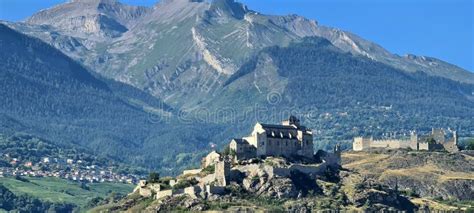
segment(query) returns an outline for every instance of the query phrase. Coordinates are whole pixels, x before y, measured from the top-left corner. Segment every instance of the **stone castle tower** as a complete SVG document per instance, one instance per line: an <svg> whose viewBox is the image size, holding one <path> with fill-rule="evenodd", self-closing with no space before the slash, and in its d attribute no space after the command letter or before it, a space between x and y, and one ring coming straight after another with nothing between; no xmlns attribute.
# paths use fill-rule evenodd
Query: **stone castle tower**
<svg viewBox="0 0 474 213"><path fill-rule="evenodd" d="M215 174L216 186L220 186L225 187L230 181L230 161L227 159L221 159L220 161L215 164Z"/></svg>

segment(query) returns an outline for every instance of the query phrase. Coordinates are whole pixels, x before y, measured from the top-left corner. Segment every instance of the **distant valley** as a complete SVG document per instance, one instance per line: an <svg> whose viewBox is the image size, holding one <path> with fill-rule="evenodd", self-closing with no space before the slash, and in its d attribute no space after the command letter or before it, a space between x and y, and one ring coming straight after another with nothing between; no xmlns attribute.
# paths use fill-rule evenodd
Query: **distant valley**
<svg viewBox="0 0 474 213"><path fill-rule="evenodd" d="M1 80L0 132L6 135L22 132L37 136L59 144L85 148L94 153L125 163L159 171L165 174L174 174L196 162L215 144L220 147L235 136L247 134L255 121L275 122L291 114L298 114L315 132L315 149L330 149L336 142L349 149L352 137L360 135L381 135L392 131L402 135L412 130L428 131L433 127L457 129L461 139L474 136L474 74L449 63L426 56L399 56L389 52L379 45L346 31L323 25L298 15L278 16L260 14L233 0L171 0L161 1L152 8L129 6L114 0L74 0L36 13L25 21L15 23L2 21L0 25L0 48L11 50L0 52Z"/></svg>

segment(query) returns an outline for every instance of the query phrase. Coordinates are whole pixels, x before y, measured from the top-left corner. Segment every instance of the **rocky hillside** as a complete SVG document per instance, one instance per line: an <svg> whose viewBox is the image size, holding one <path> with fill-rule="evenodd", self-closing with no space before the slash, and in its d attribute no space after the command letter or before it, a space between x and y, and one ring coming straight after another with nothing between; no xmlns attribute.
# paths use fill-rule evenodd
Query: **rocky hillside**
<svg viewBox="0 0 474 213"><path fill-rule="evenodd" d="M222 88L222 84L246 62L262 49L271 46L286 46L289 42L296 41L309 36L318 36L328 40L341 51L368 58L407 72L421 71L433 75L468 83L474 83L474 74L453 65L429 57L409 55L403 57L390 53L382 47L351 33L335 28L321 25L314 21L297 15L275 16L260 14L233 0L173 0L161 1L152 8L133 7L122 4L114 0L76 0L39 12L28 19L26 23L8 23L13 27L23 32L43 39L100 74L132 85L168 101L170 105L189 108L209 98Z"/></svg>
<svg viewBox="0 0 474 213"><path fill-rule="evenodd" d="M55 7L38 12L26 20L26 23L32 25L46 25L51 26L59 30L64 34L89 39L97 39L114 37L118 37L131 28L136 24L136 20L148 13L150 8L131 6L125 5L113 0L73 0Z"/></svg>
<svg viewBox="0 0 474 213"><path fill-rule="evenodd" d="M283 159L275 158L268 158L260 162L261 166L246 172L249 165L235 165L231 168L244 171L241 176L242 181L233 182L225 188L226 192L221 195L213 195L205 198L191 197L186 194L182 195L167 196L157 199L143 197L136 191L121 201L112 205L96 207L93 211L146 211L144 212L187 210L197 211L212 210L235 212L244 211L261 211L308 212L316 210L340 210L361 211L402 210L408 212L413 212L417 210L465 210L473 207L472 199L474 191L472 169L474 169L471 156L461 153L457 154L402 151L379 153L347 152L342 155L343 164L341 169L334 168L327 170L323 175L310 176L300 172L293 172L290 177L274 176L265 169L265 165L283 166L289 163ZM178 183L190 183L191 174L178 177ZM169 178L162 178L159 182L162 187L167 186ZM202 177L207 175L210 170L205 169L197 176ZM180 190L175 184L172 190Z"/></svg>
<svg viewBox="0 0 474 213"><path fill-rule="evenodd" d="M422 197L428 197L446 199L471 200L474 196L474 157L463 153L450 154L442 152L420 152L400 150L401 151L383 152L373 152L369 153L361 152L347 152L343 157L343 162L346 168L357 172L364 178L368 180L371 179L398 189L408 191L413 194Z"/></svg>

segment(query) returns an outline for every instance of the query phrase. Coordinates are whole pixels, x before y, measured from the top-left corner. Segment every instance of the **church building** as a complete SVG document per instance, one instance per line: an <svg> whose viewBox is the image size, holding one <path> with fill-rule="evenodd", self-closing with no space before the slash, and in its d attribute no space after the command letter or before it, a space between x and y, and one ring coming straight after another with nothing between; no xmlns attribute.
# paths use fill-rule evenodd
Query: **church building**
<svg viewBox="0 0 474 213"><path fill-rule="evenodd" d="M229 147L235 154L237 160L242 160L256 157L277 156L287 157L300 156L312 158L314 154L312 131L304 126L301 125L299 120L294 116L290 116L289 120L284 120L280 125L270 124L256 123L252 132L250 135L241 139L233 139L230 143Z"/></svg>

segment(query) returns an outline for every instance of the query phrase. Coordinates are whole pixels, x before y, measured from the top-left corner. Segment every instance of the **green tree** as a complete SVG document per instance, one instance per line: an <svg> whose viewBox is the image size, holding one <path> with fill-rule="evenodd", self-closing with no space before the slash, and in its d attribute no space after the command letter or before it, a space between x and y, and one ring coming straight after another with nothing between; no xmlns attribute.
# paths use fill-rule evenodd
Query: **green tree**
<svg viewBox="0 0 474 213"><path fill-rule="evenodd" d="M150 172L148 176L148 182L151 183L158 183L160 178L160 177L159 173L155 172Z"/></svg>
<svg viewBox="0 0 474 213"><path fill-rule="evenodd" d="M436 142L436 140L434 138L430 137L431 138L427 138L426 141L427 143L431 144L435 144Z"/></svg>
<svg viewBox="0 0 474 213"><path fill-rule="evenodd" d="M466 144L465 149L468 150L474 150L474 139L469 139Z"/></svg>

